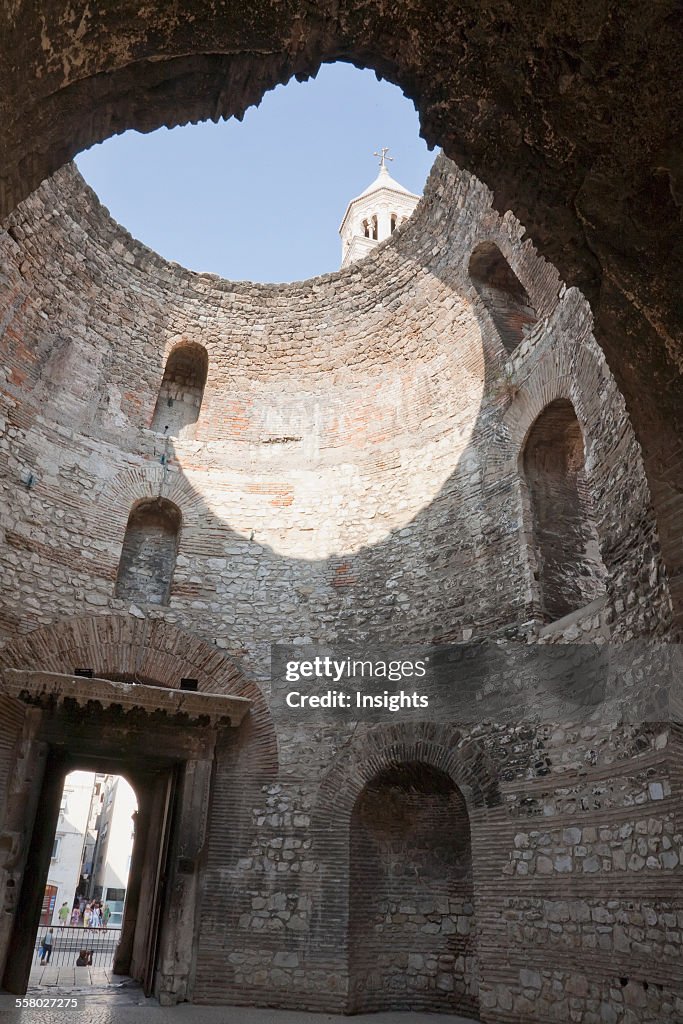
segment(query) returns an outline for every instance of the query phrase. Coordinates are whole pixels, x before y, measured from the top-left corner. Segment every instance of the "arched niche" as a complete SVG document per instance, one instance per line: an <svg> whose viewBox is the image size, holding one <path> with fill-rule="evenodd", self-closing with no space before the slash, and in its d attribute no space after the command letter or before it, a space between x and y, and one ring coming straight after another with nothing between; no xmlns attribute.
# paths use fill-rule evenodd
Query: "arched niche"
<svg viewBox="0 0 683 1024"><path fill-rule="evenodd" d="M134 602L168 605L182 522L181 513L177 506L166 499L160 498L144 499L133 506L128 519L118 570L115 592L117 598Z"/></svg>
<svg viewBox="0 0 683 1024"><path fill-rule="evenodd" d="M476 1013L478 1008L470 821L464 797L449 775L423 761L405 761L384 769L367 782L356 799L350 821L349 990L351 1012L370 1012L384 1009Z"/></svg>
<svg viewBox="0 0 683 1024"><path fill-rule="evenodd" d="M495 243L491 242L483 242L476 246L471 255L468 268L470 277L490 315L506 351L510 354L524 338L525 330L537 322L537 313L524 287Z"/></svg>
<svg viewBox="0 0 683 1024"><path fill-rule="evenodd" d="M551 622L583 607L605 593L606 571L601 555L589 480L586 474L583 434L572 404L568 399L557 399L549 404L534 422L527 436L522 455L522 467L535 562L535 574L540 616L545 622Z"/></svg>
<svg viewBox="0 0 683 1024"><path fill-rule="evenodd" d="M203 346L194 343L176 345L168 357L151 424L151 430L170 436L192 433L190 429L195 425L199 417L208 371L208 355Z"/></svg>

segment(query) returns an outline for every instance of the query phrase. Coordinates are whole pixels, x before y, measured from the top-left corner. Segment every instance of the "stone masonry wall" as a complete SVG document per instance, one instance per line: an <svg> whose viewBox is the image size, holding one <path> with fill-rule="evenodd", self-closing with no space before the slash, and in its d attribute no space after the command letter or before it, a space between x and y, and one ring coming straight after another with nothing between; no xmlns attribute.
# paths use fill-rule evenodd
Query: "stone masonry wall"
<svg viewBox="0 0 683 1024"><path fill-rule="evenodd" d="M552 269L536 258L513 218L493 215L486 190L443 160L414 219L361 265L299 286L234 285L168 265L120 232L72 170L45 185L11 221L4 239L3 362L5 578L13 596L26 591L18 620L16 600L4 602L5 636L97 608L129 611L111 592L127 518L134 500L183 490L183 532L171 598L170 621L193 623L225 649L253 654L272 638L390 633L457 638L521 622L533 612L533 552L519 488L519 454L534 418L557 395L571 399L583 430L601 548L621 611L612 630L633 635L664 629L667 612L644 473L620 397L590 334L590 312L575 291L557 300L559 283ZM513 262L543 319L508 358L467 271L469 254L481 236L494 237ZM208 350L209 370L195 440L171 440L149 430L168 355L179 340L201 343ZM53 384L55 345L70 369ZM36 579L26 573L26 557L41 569Z"/></svg>
<svg viewBox="0 0 683 1024"><path fill-rule="evenodd" d="M117 658L114 639L103 655L95 620L122 636L140 622L144 638L162 626L231 656L266 704L270 697L269 647L273 641L459 641L502 634L544 644L576 639L667 638L670 606L640 453L617 388L593 337L589 307L534 251L514 217L495 214L485 187L440 158L415 216L365 260L336 274L285 287L232 283L167 264L115 226L73 169L60 170L12 215L0 240L0 636L7 664L55 660L68 672L72 650L101 662ZM246 727L219 750L212 795L193 999L343 1010L352 1005L351 822L364 785L395 764L418 762L451 778L468 812L472 858L472 953L465 993L483 1021L581 1020L586 1024L655 1024L675 1006L680 947L669 915L680 913L681 788L670 731L628 727L403 723L391 728L347 721L319 727L275 716L266 780L249 765L254 738ZM555 623L540 623L532 515L520 468L528 432L549 403L569 400L580 424L606 587L604 600ZM131 507L160 497L176 505L183 519L168 607L115 596L115 583ZM471 252L483 242L495 244L512 267L539 318L508 354L468 270ZM194 437L167 438L150 429L169 353L181 342L204 346L209 368ZM415 976L444 994L443 1009L458 1006L457 952L412 951ZM182 668L177 646L169 645L155 681L177 687L181 675L203 678L201 670ZM385 978L414 976L397 961L387 962ZM419 833L420 808L410 818Z"/></svg>
<svg viewBox="0 0 683 1024"><path fill-rule="evenodd" d="M451 780L418 766L407 766L403 771L395 769L366 787L356 803L351 821L349 963L351 1007L357 1012L406 1007L436 1010L457 1008L462 1014L478 1011L478 976L474 930L470 829L465 801Z"/></svg>

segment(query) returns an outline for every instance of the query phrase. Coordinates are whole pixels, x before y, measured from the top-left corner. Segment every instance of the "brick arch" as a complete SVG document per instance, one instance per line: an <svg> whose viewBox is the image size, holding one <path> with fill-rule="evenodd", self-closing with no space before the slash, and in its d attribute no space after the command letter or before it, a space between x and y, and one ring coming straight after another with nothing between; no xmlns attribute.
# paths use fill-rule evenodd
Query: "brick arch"
<svg viewBox="0 0 683 1024"><path fill-rule="evenodd" d="M483 829L495 829L497 820L505 814L496 771L481 746L451 724L403 722L399 724L374 727L355 737L342 751L321 782L311 819L312 854L320 865L308 942L309 954L315 963L319 960L336 963L336 970L350 978L349 938L350 914L350 842L353 812L359 797L367 784L379 775L402 764L419 762L446 775L461 794L471 826L491 817L493 821ZM345 1013L353 1009L354 995L349 991L350 1002L345 1005Z"/></svg>
<svg viewBox="0 0 683 1024"><path fill-rule="evenodd" d="M153 431L170 437L177 436L181 431L186 436L194 437L194 430L200 417L209 368L209 355L206 346L200 342L183 338L166 351L162 375L157 392L157 397L149 428Z"/></svg>
<svg viewBox="0 0 683 1024"><path fill-rule="evenodd" d="M584 307L584 318L576 317L579 324L583 318L584 332L575 344L556 345L552 357L536 363L515 392L503 420L492 435L485 458L484 473L484 487L491 487L507 473L517 473L521 453L532 426L547 406L558 399L566 399L573 405L584 436L587 461L592 457L593 442L598 432L595 427L605 401L604 387L605 381L609 382L610 397L620 412L625 412L624 402L606 366L599 356L597 346L589 341L588 307ZM579 294L574 292L576 303L582 302Z"/></svg>
<svg viewBox="0 0 683 1024"><path fill-rule="evenodd" d="M527 440L537 420L552 403L562 400L571 403L580 427L584 445L586 474L590 482L602 559L608 572L608 594L624 597L629 584L629 574L639 573L646 562L663 578L659 526L655 518L642 449L636 437L625 402L593 336L590 312L577 289L570 289L549 319L546 330L552 334L555 323L571 317L576 326L573 340L559 343L543 358L532 362L526 354L529 370L524 378L512 378L512 394L503 420L493 429L483 458L482 487L492 505L499 505L501 517L518 520L520 535L520 553L531 578L538 562L530 536L530 515L522 463ZM535 586L530 582L525 601L527 614L532 614ZM512 492L501 490L501 480L515 480ZM619 470L622 465L630 466L628 478ZM664 593L664 609L669 607L670 594ZM618 438L617 446L607 442L607 437ZM632 538L639 533L641 538L637 546ZM622 511L618 517L613 516L615 507ZM533 356L533 340L529 352Z"/></svg>
<svg viewBox="0 0 683 1024"><path fill-rule="evenodd" d="M243 695L242 691L251 684L231 659L201 638L180 630L160 619L142 619L125 615L99 615L70 618L30 632L16 639L0 652L0 664L6 667L72 674L75 665L92 668L96 676L106 676L117 673L136 674L159 685L178 688L180 677L198 678L200 691Z"/></svg>
<svg viewBox="0 0 683 1024"><path fill-rule="evenodd" d="M535 325L539 318L538 312L525 286L496 242L489 238L478 242L471 251L468 262L468 276L494 325L501 343L507 353L511 354L523 339L525 331Z"/></svg>
<svg viewBox="0 0 683 1024"><path fill-rule="evenodd" d="M396 726L383 726L365 733L344 751L321 781L315 814L323 819L328 811L348 823L357 798L367 783L386 770L406 762L422 762L448 776L463 794L469 810L496 807L501 803L497 774L480 745L452 725L439 725L432 723L402 723Z"/></svg>
<svg viewBox="0 0 683 1024"><path fill-rule="evenodd" d="M587 466L590 472L598 458L598 449L606 434L600 419L608 414L623 420L625 427L620 444L619 458L630 465L635 461L640 467L643 486L647 488L642 452L629 418L625 402L591 333L590 310L576 290L572 289L565 296L566 308L561 304L551 318L547 329L552 332L554 316L575 318L577 329L574 343L565 342L555 346L550 356L532 364L527 376L517 382L513 376L510 404L502 420L492 431L483 462L483 484L485 491L493 491L506 474L514 475L519 472L520 458L530 431L538 418L552 402L562 399L571 402L583 433Z"/></svg>
<svg viewBox="0 0 683 1024"><path fill-rule="evenodd" d="M201 497L188 481L183 473L158 463L125 470L106 483L98 496L89 528L91 535L108 539L114 537L123 538L131 510L142 501L161 497L175 504L181 513L183 529L197 530L200 526L203 504ZM106 508L107 516L101 516L101 508Z"/></svg>
<svg viewBox="0 0 683 1024"><path fill-rule="evenodd" d="M203 340L187 333L177 335L172 335L168 337L164 343L163 349L161 353L162 367L162 371L169 358L175 351L184 347L194 347L203 350L210 365L210 350Z"/></svg>
<svg viewBox="0 0 683 1024"><path fill-rule="evenodd" d="M181 678L197 678L199 692L228 694L245 697L252 701L251 711L245 720L249 738L246 758L255 774L270 774L277 770L277 742L269 708L258 685L246 676L229 656L198 636L179 629L161 619L144 619L123 615L99 615L70 618L30 632L16 639L0 652L0 669L19 669L71 674L76 667L91 668L96 676L137 675L141 680L175 688L179 687Z"/></svg>

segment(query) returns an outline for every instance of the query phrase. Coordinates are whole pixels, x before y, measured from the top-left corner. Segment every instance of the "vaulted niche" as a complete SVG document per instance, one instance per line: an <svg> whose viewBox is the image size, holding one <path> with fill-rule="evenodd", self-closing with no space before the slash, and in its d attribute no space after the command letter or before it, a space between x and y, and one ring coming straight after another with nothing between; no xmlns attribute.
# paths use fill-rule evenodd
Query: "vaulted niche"
<svg viewBox="0 0 683 1024"><path fill-rule="evenodd" d="M525 289L498 247L493 242L483 242L473 250L469 263L469 274L493 321L502 343L507 352L511 353L523 339L525 330L537 322L537 314Z"/></svg>
<svg viewBox="0 0 683 1024"><path fill-rule="evenodd" d="M117 598L134 602L167 605L169 601L182 521L181 513L177 506L164 498L142 500L134 506L129 516L118 571L115 592Z"/></svg>
<svg viewBox="0 0 683 1024"><path fill-rule="evenodd" d="M586 605L605 592L606 569L602 561L589 484L586 474L583 435L573 407L569 400L559 399L547 406L532 426L523 451L522 463L531 523L541 617L546 622L554 621Z"/></svg>
<svg viewBox="0 0 683 1024"><path fill-rule="evenodd" d="M151 425L152 430L171 436L193 436L193 429L199 417L208 370L208 354L201 345L194 343L180 344L172 350L167 361Z"/></svg>
<svg viewBox="0 0 683 1024"><path fill-rule="evenodd" d="M470 828L464 797L448 775L420 761L394 765L367 783L357 799L351 818L349 948L350 1012L371 1012L385 1009L477 1013L474 910Z"/></svg>

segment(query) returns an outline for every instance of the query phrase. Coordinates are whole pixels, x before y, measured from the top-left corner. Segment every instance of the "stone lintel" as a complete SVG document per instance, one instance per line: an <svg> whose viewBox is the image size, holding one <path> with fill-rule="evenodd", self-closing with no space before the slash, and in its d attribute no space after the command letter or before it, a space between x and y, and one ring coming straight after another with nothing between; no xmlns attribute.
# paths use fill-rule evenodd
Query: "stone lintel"
<svg viewBox="0 0 683 1024"><path fill-rule="evenodd" d="M213 725L223 720L234 727L239 725L249 710L252 701L243 697L215 693L195 692L144 684L122 682L47 672L9 669L4 671L0 680L0 691L34 706L45 706L72 700L82 707L95 700L104 707L119 705L125 711L136 709L149 713L165 713L170 717L182 715L192 719L208 718Z"/></svg>

